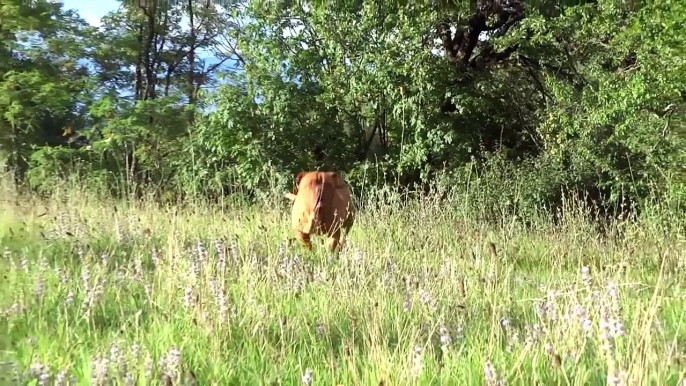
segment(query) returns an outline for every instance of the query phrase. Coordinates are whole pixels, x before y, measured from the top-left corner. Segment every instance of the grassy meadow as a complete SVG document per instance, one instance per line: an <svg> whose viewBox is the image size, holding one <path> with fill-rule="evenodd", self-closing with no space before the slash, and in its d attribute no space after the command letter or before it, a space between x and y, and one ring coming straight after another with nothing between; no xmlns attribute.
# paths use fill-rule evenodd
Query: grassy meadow
<svg viewBox="0 0 686 386"><path fill-rule="evenodd" d="M201 205L173 206L101 200L72 189L45 200L4 191L0 209L0 268L0 384L83 385L303 385L683 385L686 372L686 243L678 217L660 221L658 215L646 215L637 222L616 222L601 232L574 209L558 225L542 220L526 226L506 215L499 224L490 224L460 209L459 202L450 205L429 200L401 205L381 205L361 211L345 248L337 258L326 253L322 238L314 238L314 254L290 244L288 200L279 198L264 207Z"/></svg>

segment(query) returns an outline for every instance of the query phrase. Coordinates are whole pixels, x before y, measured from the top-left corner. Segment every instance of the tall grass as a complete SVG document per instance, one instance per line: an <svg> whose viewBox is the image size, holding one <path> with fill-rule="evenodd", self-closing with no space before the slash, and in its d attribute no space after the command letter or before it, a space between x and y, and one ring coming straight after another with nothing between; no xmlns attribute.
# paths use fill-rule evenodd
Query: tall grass
<svg viewBox="0 0 686 386"><path fill-rule="evenodd" d="M180 207L92 198L82 189L71 189L46 200L4 192L0 212L2 248L0 294L0 382L15 384L102 384L297 385L404 385L423 384L476 385L683 385L686 369L685 288L686 246L681 218L659 221L659 211L653 211L636 222L614 222L601 233L585 220L583 206L571 202L562 221L554 224L542 218L526 226L505 214L496 225L460 208L460 202L447 203L431 200L369 206L359 216L344 251L337 258L327 254L319 238L311 255L296 244L289 246L288 200L283 199L267 207L191 205Z"/></svg>

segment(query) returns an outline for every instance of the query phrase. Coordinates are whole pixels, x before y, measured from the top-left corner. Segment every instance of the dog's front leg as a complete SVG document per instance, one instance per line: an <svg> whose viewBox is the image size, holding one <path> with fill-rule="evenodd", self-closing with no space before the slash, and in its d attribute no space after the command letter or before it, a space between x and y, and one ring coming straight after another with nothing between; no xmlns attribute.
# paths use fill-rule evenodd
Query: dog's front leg
<svg viewBox="0 0 686 386"><path fill-rule="evenodd" d="M310 234L303 233L302 231L296 230L296 236L301 242L308 251L312 251L312 247Z"/></svg>

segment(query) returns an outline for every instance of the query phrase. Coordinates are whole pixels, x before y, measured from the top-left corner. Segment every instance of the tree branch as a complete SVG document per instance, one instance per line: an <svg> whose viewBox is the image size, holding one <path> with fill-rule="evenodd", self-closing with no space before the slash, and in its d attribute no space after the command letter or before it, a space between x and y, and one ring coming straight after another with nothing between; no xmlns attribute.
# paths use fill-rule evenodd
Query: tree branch
<svg viewBox="0 0 686 386"><path fill-rule="evenodd" d="M506 60L519 49L520 45L516 44L496 52L491 41L480 41L481 33L487 33L490 39L504 36L516 25L526 17L525 6L523 0L510 0L505 4L498 0L480 0L478 9L469 19L466 28L457 27L454 37L451 30L452 20L444 20L437 24L436 32L441 41L447 57L459 62L468 69L477 70L482 70L491 63L502 62ZM455 86L465 85L471 82L474 75L469 71L460 70L461 79L454 81ZM439 108L443 112L452 112L457 110L448 97L445 103ZM496 20L489 24L492 16L496 16ZM474 56L474 52L481 47L478 54Z"/></svg>
<svg viewBox="0 0 686 386"><path fill-rule="evenodd" d="M545 64L541 64L538 60L526 56L520 53L519 58L523 63L523 64L532 69L538 71L542 71L544 70L549 72L557 77L565 80L574 86L577 90L581 90L588 82L580 75L573 72L574 71L570 72L562 68L554 68L549 66Z"/></svg>
<svg viewBox="0 0 686 386"><path fill-rule="evenodd" d="M454 36L451 31L452 20L443 20L437 26L436 32L448 57L461 61L465 65L476 64L472 61L474 52L480 43L479 38L483 32L489 33L490 38L495 38L503 36L514 26L526 17L524 3L516 0L506 6L495 0L482 0L479 8L469 19L466 29L457 27ZM500 60L508 57L512 52L493 55L489 52L481 57L489 56L493 59ZM488 21L491 15L497 15L497 20L489 26ZM492 43L484 42L487 47Z"/></svg>
<svg viewBox="0 0 686 386"><path fill-rule="evenodd" d="M506 59L519 48L519 44L515 44L499 52L495 52L493 46L491 45L486 46L482 51L469 62L469 67L475 69L481 69L488 63L493 62L497 62L502 61Z"/></svg>

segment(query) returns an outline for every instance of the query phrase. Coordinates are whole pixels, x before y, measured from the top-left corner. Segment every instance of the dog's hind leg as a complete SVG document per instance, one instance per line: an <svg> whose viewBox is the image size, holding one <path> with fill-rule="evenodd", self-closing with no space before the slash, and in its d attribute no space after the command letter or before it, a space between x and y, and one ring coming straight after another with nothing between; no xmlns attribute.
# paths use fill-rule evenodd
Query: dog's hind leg
<svg viewBox="0 0 686 386"><path fill-rule="evenodd" d="M340 244L340 231L336 231L335 233L331 235L328 239L327 246L330 252L331 251L335 251L336 249Z"/></svg>
<svg viewBox="0 0 686 386"><path fill-rule="evenodd" d="M338 242L339 247L342 249L347 241L350 231L354 223L354 217L350 216L342 223L342 225L341 230L337 233L339 233Z"/></svg>

